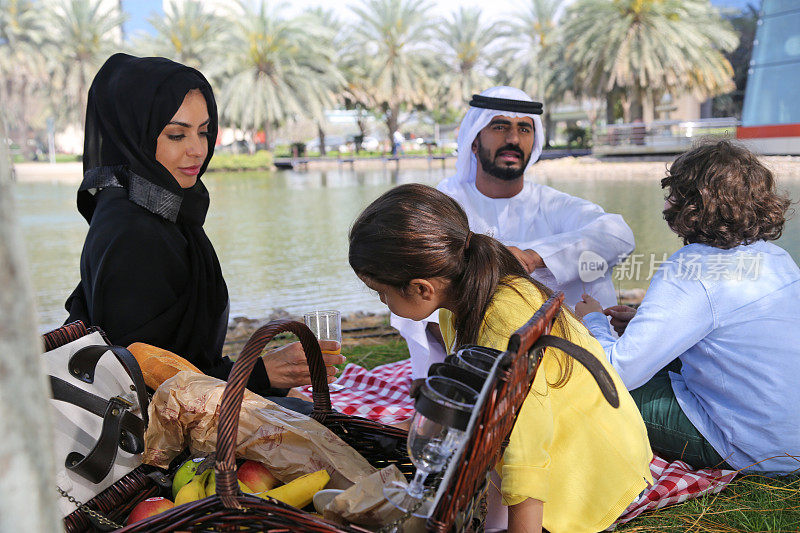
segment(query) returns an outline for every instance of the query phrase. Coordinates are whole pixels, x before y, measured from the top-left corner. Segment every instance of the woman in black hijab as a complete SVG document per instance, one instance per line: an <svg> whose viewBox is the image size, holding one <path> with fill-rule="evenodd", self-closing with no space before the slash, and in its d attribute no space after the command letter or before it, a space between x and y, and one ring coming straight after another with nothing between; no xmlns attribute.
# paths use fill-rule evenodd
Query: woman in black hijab
<svg viewBox="0 0 800 533"><path fill-rule="evenodd" d="M228 320L229 305L228 292L214 248L202 228L209 205L209 193L200 179L212 157L217 135L217 111L212 89L199 71L163 58L140 58L116 53L101 67L89 89L83 162L84 176L77 198L78 209L90 225L81 258L81 281L67 301L68 321L79 320L102 328L113 343L125 346L133 342L145 342L177 353L208 374L226 380L233 362L221 356ZM253 372L247 387L261 395L284 396L289 388L311 382L299 342L269 353ZM325 355L330 374L335 371L330 365L342 362L342 357Z"/></svg>

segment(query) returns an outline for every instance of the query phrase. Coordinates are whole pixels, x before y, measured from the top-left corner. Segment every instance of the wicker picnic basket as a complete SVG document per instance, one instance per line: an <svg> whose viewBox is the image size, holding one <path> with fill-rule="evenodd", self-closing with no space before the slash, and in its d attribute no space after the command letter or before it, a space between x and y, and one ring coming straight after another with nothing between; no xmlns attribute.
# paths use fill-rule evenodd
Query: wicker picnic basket
<svg viewBox="0 0 800 533"><path fill-rule="evenodd" d="M406 475L413 475L414 467L408 459L406 448L407 433L403 430L366 419L342 414L332 410L326 372L319 346L311 333L303 324L298 323L306 335L305 347L311 370L313 389L318 392L314 395L314 410L312 416L357 450L377 469L393 464ZM83 533L119 527L135 505L148 498L168 493L171 483L168 477L187 456L182 455L175 459L169 469L164 470L148 465L141 465L119 480L88 502L81 502L78 509L64 518L65 532L70 533ZM65 325L42 336L46 352L80 338L95 331L104 332L94 327L87 327L80 321ZM252 335L238 359L244 359L246 354L254 358L259 355L267 344L281 329L286 321L276 321L260 328ZM290 520L292 512L297 511L288 507ZM261 500L257 503L267 503Z"/></svg>
<svg viewBox="0 0 800 533"><path fill-rule="evenodd" d="M229 375L227 385L222 396L219 417L215 470L216 494L197 501L179 506L121 529L120 533L197 530L210 531L244 530L257 531L273 530L315 532L364 532L362 528L334 524L275 500L239 493L235 449L240 410L247 381L266 344L278 333L291 332L299 338L307 357L313 384L314 410L311 416L325 425L350 444L377 468L394 464L406 472L413 469L405 451L406 431L367 420L335 413L331 407L325 368L318 342L305 324L287 320L276 320L258 329L247 342Z"/></svg>
<svg viewBox="0 0 800 533"><path fill-rule="evenodd" d="M314 385L314 410L312 416L347 442L379 469L393 463L406 475L413 474L414 468L407 456L405 431L368 420L334 412L331 407L324 365L318 343L308 328L302 323L284 320L271 322L254 333L234 365L221 401L215 470L217 494L177 507L121 529L119 533L159 531L236 531L367 532L358 526L335 524L272 499L267 500L239 492L236 474L235 444L240 410L247 380L264 347L277 333L289 331L299 338L307 355ZM488 474L500 457L524 399L527 395L545 347L554 346L570 353L578 348L548 334L563 300L562 294L550 298L532 318L510 338L508 350L499 357L478 400L467 431L469 436L465 444L451 460L448 468L435 482L436 497L432 514L426 523L429 532L482 531L485 517L485 495L488 484ZM148 497L140 488L118 493L118 505L128 508ZM609 385L598 380L605 394ZM613 383L607 397L614 395Z"/></svg>
<svg viewBox="0 0 800 533"><path fill-rule="evenodd" d="M122 529L119 533L192 530L215 531L240 530L260 531L345 532L367 531L357 526L335 524L277 501L239 493L234 454L239 415L246 382L265 344L277 333L288 331L298 336L307 355L314 382L314 417L348 441L375 466L398 465L408 472L410 463L405 451L406 432L374 422L336 413L331 410L324 369L318 342L303 323L289 321L275 321L259 329L247 343L232 370L221 401L215 470L216 474L216 494L195 502L177 507ZM561 349L569 350L562 340L547 335L564 298L562 294L550 298L532 318L510 338L509 349L499 357L480 395L467 430L468 436L466 443L451 460L438 484L433 511L426 523L429 532L482 531L485 518L485 495L489 472L498 460L535 376L544 347L556 345ZM372 442L364 443L368 435Z"/></svg>

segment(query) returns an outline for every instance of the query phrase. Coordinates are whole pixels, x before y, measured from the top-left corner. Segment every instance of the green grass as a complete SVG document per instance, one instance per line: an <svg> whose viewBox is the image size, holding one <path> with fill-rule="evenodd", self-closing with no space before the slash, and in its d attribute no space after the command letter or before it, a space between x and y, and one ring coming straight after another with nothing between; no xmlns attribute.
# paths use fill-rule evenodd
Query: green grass
<svg viewBox="0 0 800 533"><path fill-rule="evenodd" d="M253 170L265 169L272 170L273 156L271 152L264 150L260 150L253 154L247 154L215 153L209 164L209 170L214 171Z"/></svg>
<svg viewBox="0 0 800 533"><path fill-rule="evenodd" d="M344 348L344 354L347 358L347 363L353 363L368 369L385 364L408 358L409 354L406 343L402 340L394 339L386 343L371 345L363 345L348 347Z"/></svg>
<svg viewBox="0 0 800 533"><path fill-rule="evenodd" d="M707 496L645 514L618 528L617 531L628 533L682 532L715 533L794 532L800 531L800 479L783 478L775 479L752 475L737 478L719 494Z"/></svg>
<svg viewBox="0 0 800 533"><path fill-rule="evenodd" d="M82 155L56 153L55 156L55 163L78 162L82 161ZM33 162L33 161L18 153L13 155L12 160L14 163ZM41 163L49 163L49 155L44 153L44 156L36 162Z"/></svg>

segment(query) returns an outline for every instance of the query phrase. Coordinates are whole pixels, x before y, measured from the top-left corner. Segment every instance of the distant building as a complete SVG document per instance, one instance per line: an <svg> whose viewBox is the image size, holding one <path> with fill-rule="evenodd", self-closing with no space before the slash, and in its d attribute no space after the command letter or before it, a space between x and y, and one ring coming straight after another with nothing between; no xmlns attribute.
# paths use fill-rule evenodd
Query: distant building
<svg viewBox="0 0 800 533"><path fill-rule="evenodd" d="M745 95L741 127L737 130L737 138L742 139L756 151L767 154L800 154L800 106L798 102L800 83L800 3L796 0L763 0L756 35Z"/></svg>

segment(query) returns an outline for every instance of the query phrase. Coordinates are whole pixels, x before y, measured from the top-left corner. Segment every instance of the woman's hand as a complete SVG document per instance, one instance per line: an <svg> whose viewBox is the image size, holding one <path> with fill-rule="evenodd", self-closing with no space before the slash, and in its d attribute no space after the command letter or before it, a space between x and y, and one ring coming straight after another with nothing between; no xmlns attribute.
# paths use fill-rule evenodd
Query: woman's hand
<svg viewBox="0 0 800 533"><path fill-rule="evenodd" d="M618 335L622 335L631 319L636 315L636 309L629 306L621 305L616 305L603 310L604 314L611 317L610 323Z"/></svg>
<svg viewBox="0 0 800 533"><path fill-rule="evenodd" d="M596 299L585 293L582 296L583 300L575 305L575 314L580 318L582 318L586 315L592 312L603 312L603 307Z"/></svg>
<svg viewBox="0 0 800 533"><path fill-rule="evenodd" d="M291 388L311 384L311 379L305 355L300 342L293 343L277 348L263 355L262 360L265 366L271 387L278 388ZM329 383L335 381L337 369L333 365L345 363L345 359L342 355L323 354L323 358L326 365ZM337 341L318 341L322 350L333 351L339 350L340 346Z"/></svg>

